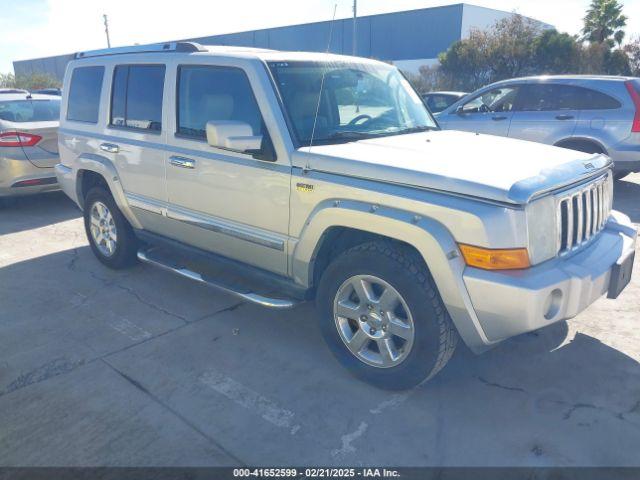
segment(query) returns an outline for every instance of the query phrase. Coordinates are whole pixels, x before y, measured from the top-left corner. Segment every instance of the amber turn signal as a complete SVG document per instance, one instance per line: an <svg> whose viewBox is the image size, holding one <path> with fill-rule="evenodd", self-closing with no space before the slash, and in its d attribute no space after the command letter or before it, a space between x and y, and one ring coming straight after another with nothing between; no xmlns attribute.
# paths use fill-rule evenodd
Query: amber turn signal
<svg viewBox="0 0 640 480"><path fill-rule="evenodd" d="M488 270L500 270L521 269L530 267L529 255L526 248L508 249L487 249L464 244L459 244L459 246L466 264L470 266Z"/></svg>

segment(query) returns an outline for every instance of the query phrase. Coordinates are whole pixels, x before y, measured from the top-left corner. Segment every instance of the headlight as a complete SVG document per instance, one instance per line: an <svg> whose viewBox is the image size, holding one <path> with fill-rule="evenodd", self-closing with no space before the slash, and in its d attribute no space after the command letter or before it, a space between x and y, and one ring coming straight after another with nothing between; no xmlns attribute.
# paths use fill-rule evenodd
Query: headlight
<svg viewBox="0 0 640 480"><path fill-rule="evenodd" d="M527 220L528 238L529 243L528 248L531 264L534 265L549 259L555 257L557 248L557 225L555 199L550 195L534 201L526 206L525 211Z"/></svg>

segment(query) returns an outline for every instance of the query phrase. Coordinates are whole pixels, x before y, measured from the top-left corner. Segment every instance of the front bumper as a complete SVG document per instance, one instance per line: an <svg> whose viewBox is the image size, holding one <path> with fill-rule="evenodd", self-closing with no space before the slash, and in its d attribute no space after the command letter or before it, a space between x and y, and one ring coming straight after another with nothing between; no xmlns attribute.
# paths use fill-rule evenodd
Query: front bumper
<svg viewBox="0 0 640 480"><path fill-rule="evenodd" d="M613 210L606 226L594 241L583 249L570 256L557 258L525 270L506 271L496 272L467 267L463 276L466 287L485 339L486 347L510 337L546 326L558 321L574 317L603 295L608 292L613 268L635 253L637 230L626 216Z"/></svg>
<svg viewBox="0 0 640 480"><path fill-rule="evenodd" d="M59 185L55 180L54 168L36 167L26 159L17 159L5 157L0 157L0 197L28 195L51 191L59 189ZM29 185L29 182L36 182L41 180L44 184L36 185Z"/></svg>

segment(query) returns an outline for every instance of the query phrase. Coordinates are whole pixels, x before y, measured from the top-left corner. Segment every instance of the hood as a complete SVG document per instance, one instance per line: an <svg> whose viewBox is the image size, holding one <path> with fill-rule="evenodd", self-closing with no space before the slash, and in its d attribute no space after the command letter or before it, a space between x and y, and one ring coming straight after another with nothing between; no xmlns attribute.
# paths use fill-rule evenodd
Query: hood
<svg viewBox="0 0 640 480"><path fill-rule="evenodd" d="M347 143L299 148L293 155L294 166L313 170L450 192L509 203L522 204L543 193L599 175L611 165L611 160L605 155L584 153L538 143L495 136L448 130L410 134L361 140Z"/></svg>

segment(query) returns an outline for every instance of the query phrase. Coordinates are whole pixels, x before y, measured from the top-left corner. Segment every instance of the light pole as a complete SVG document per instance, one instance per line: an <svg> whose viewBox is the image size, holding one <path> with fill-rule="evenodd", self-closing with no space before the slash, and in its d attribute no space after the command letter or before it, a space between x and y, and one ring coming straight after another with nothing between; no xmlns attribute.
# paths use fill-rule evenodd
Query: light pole
<svg viewBox="0 0 640 480"><path fill-rule="evenodd" d="M108 47L109 48L111 48L109 33L108 23L108 19L106 14L103 14L104 23L106 36Z"/></svg>
<svg viewBox="0 0 640 480"><path fill-rule="evenodd" d="M352 54L355 56L357 52L356 45L357 27L356 23L357 19L357 0L353 0L353 30L352 34L353 36L352 41L352 45L353 49Z"/></svg>

